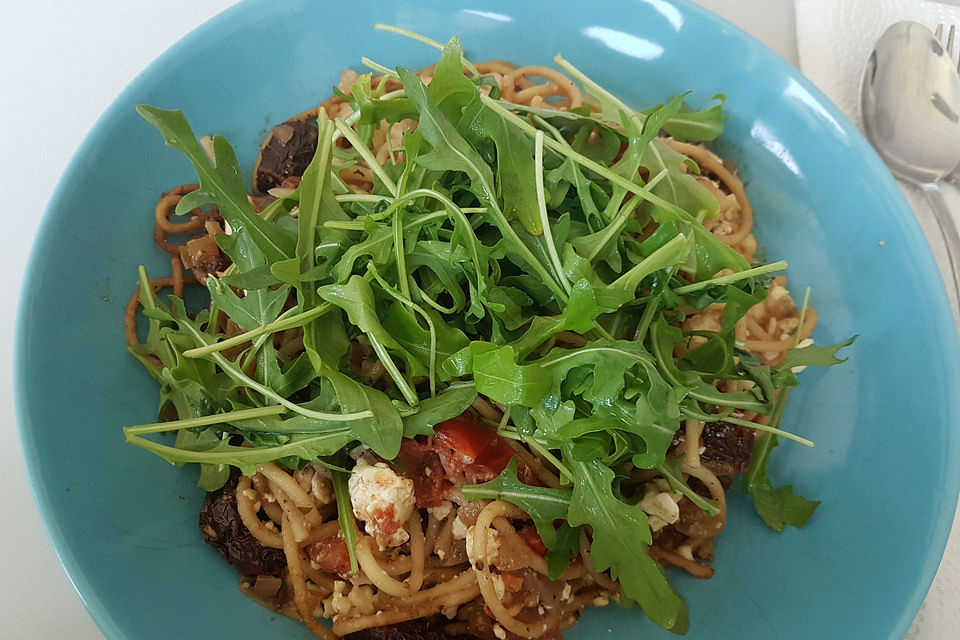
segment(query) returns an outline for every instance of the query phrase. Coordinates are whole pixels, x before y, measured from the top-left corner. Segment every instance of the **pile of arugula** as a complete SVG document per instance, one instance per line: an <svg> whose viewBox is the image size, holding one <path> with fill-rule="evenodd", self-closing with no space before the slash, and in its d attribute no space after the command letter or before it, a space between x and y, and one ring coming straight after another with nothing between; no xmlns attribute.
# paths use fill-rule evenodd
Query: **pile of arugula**
<svg viewBox="0 0 960 640"><path fill-rule="evenodd" d="M679 633L688 627L685 605L646 550L652 539L646 515L619 490L628 465L654 469L708 513L717 508L685 486L677 463L664 457L684 418L737 421L729 414L738 407L774 417L759 440L744 486L764 520L775 529L803 524L818 504L772 486L766 471L787 389L796 385L794 366L835 364L839 345L796 348L776 367L763 366L735 340L734 323L766 296L772 273L786 264L751 265L700 224L718 213L717 200L695 178L697 165L662 142L661 130L685 142L711 142L723 131L723 100L703 111L690 110L679 97L645 112L633 110L558 56L555 61L593 97L593 107L560 112L501 101L495 81L475 73L453 37L443 49L429 86L409 69L367 65L402 82L402 90L383 95L362 75L343 96L356 111L347 121L320 119L317 151L296 191L256 213L248 200L234 150L220 134L213 138L215 162L209 160L182 113L142 105L138 111L195 165L201 187L183 198L178 213L215 204L233 232L216 239L233 264L227 276L207 279L211 307L193 316L176 297L161 305L140 268L141 299L149 334L132 352L161 385L160 406L173 405L179 420L126 428L127 440L176 464L200 463L200 486L210 491L223 485L232 466L252 475L258 463L272 461L292 469L318 459L332 464L343 521L350 518L342 453L360 442L385 459L396 458L402 438L431 434L433 425L466 411L479 393L509 409L499 431L526 444L556 465L564 485L556 490L519 483L515 461L494 482L463 488L468 499L501 498L519 506L532 517L548 550L551 573L563 571L586 526L596 567L621 582L623 602L636 601L654 622ZM677 360L673 348L689 339L678 327L688 312L724 302L721 332L698 332L706 341ZM376 389L346 367L349 342L363 336L393 381L386 391ZM388 162L379 163L370 149L374 128L406 118L419 122ZM339 179L339 170L361 161L375 174L372 194L355 194ZM273 348L275 332L301 326L305 352L290 359ZM580 349L545 348L560 331L575 331L588 339ZM225 314L246 333L229 339L216 332L218 314ZM752 381L748 391L720 392L716 380ZM172 446L145 438L145 434L177 431ZM652 220L659 226L643 240L638 232ZM294 292L297 305L283 310Z"/></svg>

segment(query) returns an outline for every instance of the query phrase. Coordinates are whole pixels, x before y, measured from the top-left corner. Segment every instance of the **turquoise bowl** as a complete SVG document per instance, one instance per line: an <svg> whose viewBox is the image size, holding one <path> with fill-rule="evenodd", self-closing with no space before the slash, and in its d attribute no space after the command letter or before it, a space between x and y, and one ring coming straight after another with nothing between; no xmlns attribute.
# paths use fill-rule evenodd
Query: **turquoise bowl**
<svg viewBox="0 0 960 640"><path fill-rule="evenodd" d="M371 30L374 21L400 25L442 40L459 33L472 59L500 58L547 65L557 51L635 105L651 105L672 94L692 90L691 103L706 104L717 91L727 94L730 117L720 150L739 162L757 213L759 239L772 256L787 259L795 292L812 285L812 303L822 314L815 336L822 344L861 334L845 365L801 374L802 388L792 396L783 424L817 441L813 450L784 443L772 463L772 476L823 503L805 529L773 533L755 516L747 499L733 491L729 526L717 544L716 578L704 582L673 574L692 611L690 638L878 639L903 637L929 587L946 541L960 486L960 377L957 340L940 276L920 230L888 172L855 128L793 68L741 31L687 2L671 0L596 1L564 4L497 0L474 4L448 0L348 3L249 0L213 19L179 42L142 73L101 117L65 173L44 216L25 280L17 328L16 391L23 450L39 509L65 569L108 639L311 637L298 624L267 612L238 594L235 572L202 542L195 522L201 497L194 470L177 468L123 442L120 426L153 421L157 402L156 386L125 350L121 319L138 263L161 275L169 266L151 241L152 208L162 190L195 179L188 163L133 111L138 102L185 110L197 132L223 132L249 168L267 128L327 96L343 67L356 67L362 54L384 63L420 67L435 61L436 52L401 37ZM638 611L613 606L588 612L569 639L667 637Z"/></svg>

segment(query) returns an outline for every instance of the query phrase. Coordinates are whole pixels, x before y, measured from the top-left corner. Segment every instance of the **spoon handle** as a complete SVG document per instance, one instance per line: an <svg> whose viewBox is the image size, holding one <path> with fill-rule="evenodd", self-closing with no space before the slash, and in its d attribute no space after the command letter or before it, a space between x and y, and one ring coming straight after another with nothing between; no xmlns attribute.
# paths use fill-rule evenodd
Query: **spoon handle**
<svg viewBox="0 0 960 640"><path fill-rule="evenodd" d="M957 296L954 311L960 318L960 276L960 232L958 228L957 220L952 213L936 183L928 183L920 185L932 209L946 247L954 289Z"/></svg>

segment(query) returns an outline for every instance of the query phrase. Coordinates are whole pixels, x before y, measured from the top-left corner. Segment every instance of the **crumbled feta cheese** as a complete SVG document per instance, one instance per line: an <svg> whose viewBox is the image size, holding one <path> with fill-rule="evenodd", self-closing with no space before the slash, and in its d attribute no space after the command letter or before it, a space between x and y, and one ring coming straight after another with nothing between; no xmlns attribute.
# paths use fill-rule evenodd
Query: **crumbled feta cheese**
<svg viewBox="0 0 960 640"><path fill-rule="evenodd" d="M348 594L348 598L351 606L351 610L360 615L371 615L374 611L375 607L374 602L374 594L372 586L368 585L359 585L353 587Z"/></svg>
<svg viewBox="0 0 960 640"><path fill-rule="evenodd" d="M644 496L638 505L649 517L649 524L652 531L658 531L668 524L675 523L680 517L678 502L683 497L680 493L672 491L665 480L660 479L646 483Z"/></svg>
<svg viewBox="0 0 960 640"><path fill-rule="evenodd" d="M316 501L317 506L322 506L332 503L335 498L330 471L321 465L314 463L310 463L293 475L298 484Z"/></svg>
<svg viewBox="0 0 960 640"><path fill-rule="evenodd" d="M349 493L353 507L354 516L365 523L365 531L374 537L381 548L400 546L410 538L403 525L412 514L415 502L413 481L397 475L389 466L381 462L370 465L366 458L361 458L353 470L348 482Z"/></svg>
<svg viewBox="0 0 960 640"><path fill-rule="evenodd" d="M504 628L498 624L495 624L493 628L494 635L501 640L505 640L507 636Z"/></svg>
<svg viewBox="0 0 960 640"><path fill-rule="evenodd" d="M565 601L569 601L572 596L572 589L570 583L565 583L563 590L561 594L561 600Z"/></svg>
<svg viewBox="0 0 960 640"><path fill-rule="evenodd" d="M452 527L452 534L455 539L465 539L467 536L468 529L459 516L454 520Z"/></svg>
<svg viewBox="0 0 960 640"><path fill-rule="evenodd" d="M482 559L489 563L494 563L499 553L499 532L492 528L488 533L486 549L486 557ZM475 535L475 526L468 527L464 536L468 558L472 564L477 564L478 558L475 557L474 545ZM454 529L456 529L456 520L454 524Z"/></svg>
<svg viewBox="0 0 960 640"><path fill-rule="evenodd" d="M429 514L438 520L442 520L448 517L452 511L453 505L451 501L447 500L443 500L440 506L434 507L428 507L427 510Z"/></svg>

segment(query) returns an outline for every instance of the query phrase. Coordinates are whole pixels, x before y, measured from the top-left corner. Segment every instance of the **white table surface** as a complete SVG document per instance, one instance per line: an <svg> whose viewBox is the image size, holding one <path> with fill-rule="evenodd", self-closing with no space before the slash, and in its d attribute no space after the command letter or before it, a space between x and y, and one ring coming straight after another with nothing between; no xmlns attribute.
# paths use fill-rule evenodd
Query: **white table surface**
<svg viewBox="0 0 960 640"><path fill-rule="evenodd" d="M0 300L0 388L0 510L5 520L0 535L0 638L59 638L75 640L103 640L71 586L43 532L23 470L15 421L11 377L15 307L27 254L41 214L57 180L88 129L117 93L160 53L199 24L234 3L230 0L167 0L163 2L120 0L90 0L73 3L60 0L0 1L0 158L15 160L0 160L0 191L3 195L4 232L0 236ZM797 62L793 0L695 0L756 36L793 64ZM909 637L936 640L952 636L952 631L927 629ZM958 604L931 597L925 607L958 608Z"/></svg>

